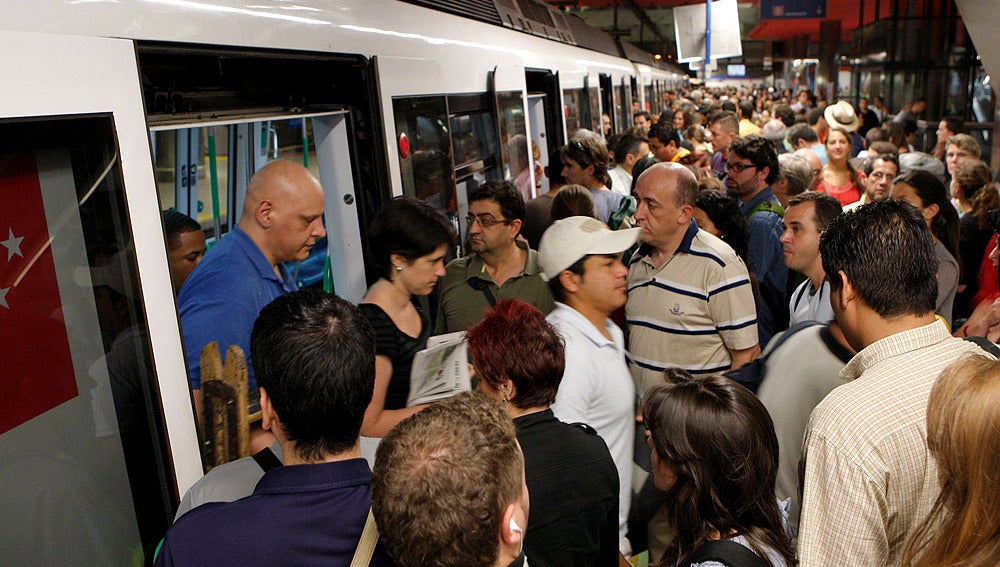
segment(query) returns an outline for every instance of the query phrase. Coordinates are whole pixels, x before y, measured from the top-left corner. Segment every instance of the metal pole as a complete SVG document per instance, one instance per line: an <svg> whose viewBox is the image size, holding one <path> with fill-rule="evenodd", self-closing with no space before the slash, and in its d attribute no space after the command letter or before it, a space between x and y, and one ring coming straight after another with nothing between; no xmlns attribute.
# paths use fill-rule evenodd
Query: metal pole
<svg viewBox="0 0 1000 567"><path fill-rule="evenodd" d="M706 83L710 79L711 73L709 69L711 49L711 10L712 0L706 0L706 20L705 43L705 55L703 63L704 75L704 79Z"/></svg>

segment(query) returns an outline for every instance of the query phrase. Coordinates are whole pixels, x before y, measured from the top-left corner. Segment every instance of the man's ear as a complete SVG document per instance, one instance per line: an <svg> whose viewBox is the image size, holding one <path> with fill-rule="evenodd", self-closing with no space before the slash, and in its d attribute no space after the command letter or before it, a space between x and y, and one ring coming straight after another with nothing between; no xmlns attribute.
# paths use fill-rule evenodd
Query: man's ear
<svg viewBox="0 0 1000 567"><path fill-rule="evenodd" d="M515 516L517 508L516 503L511 503L505 509L501 520L499 538L502 543L513 546L520 546L524 536L525 526L520 525Z"/></svg>
<svg viewBox="0 0 1000 567"><path fill-rule="evenodd" d="M686 225L690 223L690 221L693 216L693 205L684 205L679 209L678 224L682 225Z"/></svg>
<svg viewBox="0 0 1000 567"><path fill-rule="evenodd" d="M258 204L255 210L255 219L260 226L264 228L269 228L272 223L272 215L274 207L273 203L268 199L262 199Z"/></svg>
<svg viewBox="0 0 1000 567"><path fill-rule="evenodd" d="M508 226L512 239L516 238L520 232L524 222L518 219L513 219Z"/></svg>
<svg viewBox="0 0 1000 567"><path fill-rule="evenodd" d="M843 270L839 270L836 276L840 281L841 288L839 296L840 308L842 310L846 309L848 305L854 302L858 299L857 292Z"/></svg>
<svg viewBox="0 0 1000 567"><path fill-rule="evenodd" d="M264 387L259 387L260 404L262 416L262 430L271 430L280 421L278 416L274 409L273 405Z"/></svg>
<svg viewBox="0 0 1000 567"><path fill-rule="evenodd" d="M568 270L563 270L558 276L561 286L568 292L573 293L578 292L581 276Z"/></svg>

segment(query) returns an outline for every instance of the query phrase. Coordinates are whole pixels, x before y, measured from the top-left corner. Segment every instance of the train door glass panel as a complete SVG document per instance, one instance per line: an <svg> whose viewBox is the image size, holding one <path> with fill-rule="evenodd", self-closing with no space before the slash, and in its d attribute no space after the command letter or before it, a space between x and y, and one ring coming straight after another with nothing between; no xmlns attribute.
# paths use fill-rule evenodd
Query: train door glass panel
<svg viewBox="0 0 1000 567"><path fill-rule="evenodd" d="M603 135L604 131L602 123L601 94L601 90L598 85L587 87L587 93L589 101L590 113L591 118L590 123L590 129Z"/></svg>
<svg viewBox="0 0 1000 567"><path fill-rule="evenodd" d="M613 113L615 125L614 132L619 133L624 132L631 124L630 118L626 117L624 102L624 91L623 86L619 85L612 88L613 102Z"/></svg>
<svg viewBox="0 0 1000 567"><path fill-rule="evenodd" d="M454 256L463 256L466 229L464 218L468 213L468 191L488 180L498 180L504 178L497 134L496 118L486 107L486 97L482 95L432 96L400 97L392 99L404 194L418 197L439 209L448 217L460 238Z"/></svg>
<svg viewBox="0 0 1000 567"><path fill-rule="evenodd" d="M0 229L6 254L0 255L0 356L5 362L0 378L3 407L0 422L0 544L6 565L138 565L150 554L170 523L174 478L166 472L171 468L137 264L113 117L101 114L74 118L11 120L0 123Z"/></svg>
<svg viewBox="0 0 1000 567"><path fill-rule="evenodd" d="M567 89L563 91L563 96L565 107L565 115L567 132L571 135L581 128L585 128L590 129L591 124L589 120L584 120L583 114L589 109L589 104L587 100L587 94L585 89Z"/></svg>
<svg viewBox="0 0 1000 567"><path fill-rule="evenodd" d="M529 95L528 102L529 121L532 141L537 141L537 147L540 155L534 160L542 163L549 163L549 150L550 146L546 120L546 109L547 99L546 95ZM535 196L548 192L549 188L548 179L541 175L535 182L536 192Z"/></svg>
<svg viewBox="0 0 1000 567"><path fill-rule="evenodd" d="M451 155L451 140L446 97L442 96L397 98L392 101L399 147L399 157L404 194L422 199L444 212L458 232L458 213Z"/></svg>
<svg viewBox="0 0 1000 567"><path fill-rule="evenodd" d="M520 188L524 186L531 187L532 168L530 166L538 159L532 155L538 148L528 151L527 133L521 91L497 92L497 106L504 175L504 179L510 180Z"/></svg>
<svg viewBox="0 0 1000 567"><path fill-rule="evenodd" d="M659 114L659 105L655 94L653 85L647 85L644 87L646 104L645 110L653 114Z"/></svg>
<svg viewBox="0 0 1000 567"><path fill-rule="evenodd" d="M476 110L467 113L450 115L450 119L453 151L455 156L456 205L459 222L459 241L462 245L464 253L468 248L464 245L468 228L464 220L468 214L468 193L488 180L498 180L503 178L496 134L495 119L488 111Z"/></svg>
<svg viewBox="0 0 1000 567"><path fill-rule="evenodd" d="M599 74L599 93L601 112L607 115L611 120L611 126L608 134L620 131L621 125L617 119L618 115L615 110L617 106L615 100L614 88L611 76L607 74Z"/></svg>

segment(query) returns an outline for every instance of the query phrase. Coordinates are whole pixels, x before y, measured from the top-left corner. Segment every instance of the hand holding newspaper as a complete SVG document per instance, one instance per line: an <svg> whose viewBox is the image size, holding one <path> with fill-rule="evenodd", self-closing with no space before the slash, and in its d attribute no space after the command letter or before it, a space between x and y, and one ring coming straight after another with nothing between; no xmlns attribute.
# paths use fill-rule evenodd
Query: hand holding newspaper
<svg viewBox="0 0 1000 567"><path fill-rule="evenodd" d="M428 337L427 348L414 355L410 379L410 388L407 403L407 407L438 401L471 389L468 362L467 346L464 331Z"/></svg>

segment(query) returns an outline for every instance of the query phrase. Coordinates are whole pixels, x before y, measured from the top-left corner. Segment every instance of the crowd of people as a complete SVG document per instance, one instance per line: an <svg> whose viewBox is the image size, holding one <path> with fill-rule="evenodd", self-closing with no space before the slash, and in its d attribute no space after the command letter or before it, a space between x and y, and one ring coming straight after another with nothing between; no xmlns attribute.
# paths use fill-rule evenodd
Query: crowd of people
<svg viewBox="0 0 1000 567"><path fill-rule="evenodd" d="M159 553L156 564L487 566L621 565L647 551L650 564L667 566L914 565L991 565L999 562L1000 375L1000 291L997 282L1000 195L976 142L954 118L942 119L931 152L912 147L926 104L918 99L893 117L879 99L826 104L808 92L751 94L728 89L669 92L659 117L636 111L634 127L616 136L577 131L544 168L551 190L528 201L512 181L487 181L468 192L467 255L445 263L456 242L451 225L435 207L411 196L390 200L370 225L367 250L378 277L358 306L317 290L291 291L283 262L303 257L323 233L317 181L304 168L280 161L267 166L251 182L238 232L211 249L196 268L177 237L180 277L175 278L193 388L198 389L196 359L206 339L246 345L262 408L261 453L215 468L191 489ZM475 391L407 408L411 365L431 335L465 331ZM360 436L381 439L371 467L362 456ZM220 308L228 303L244 317L219 324Z"/></svg>

